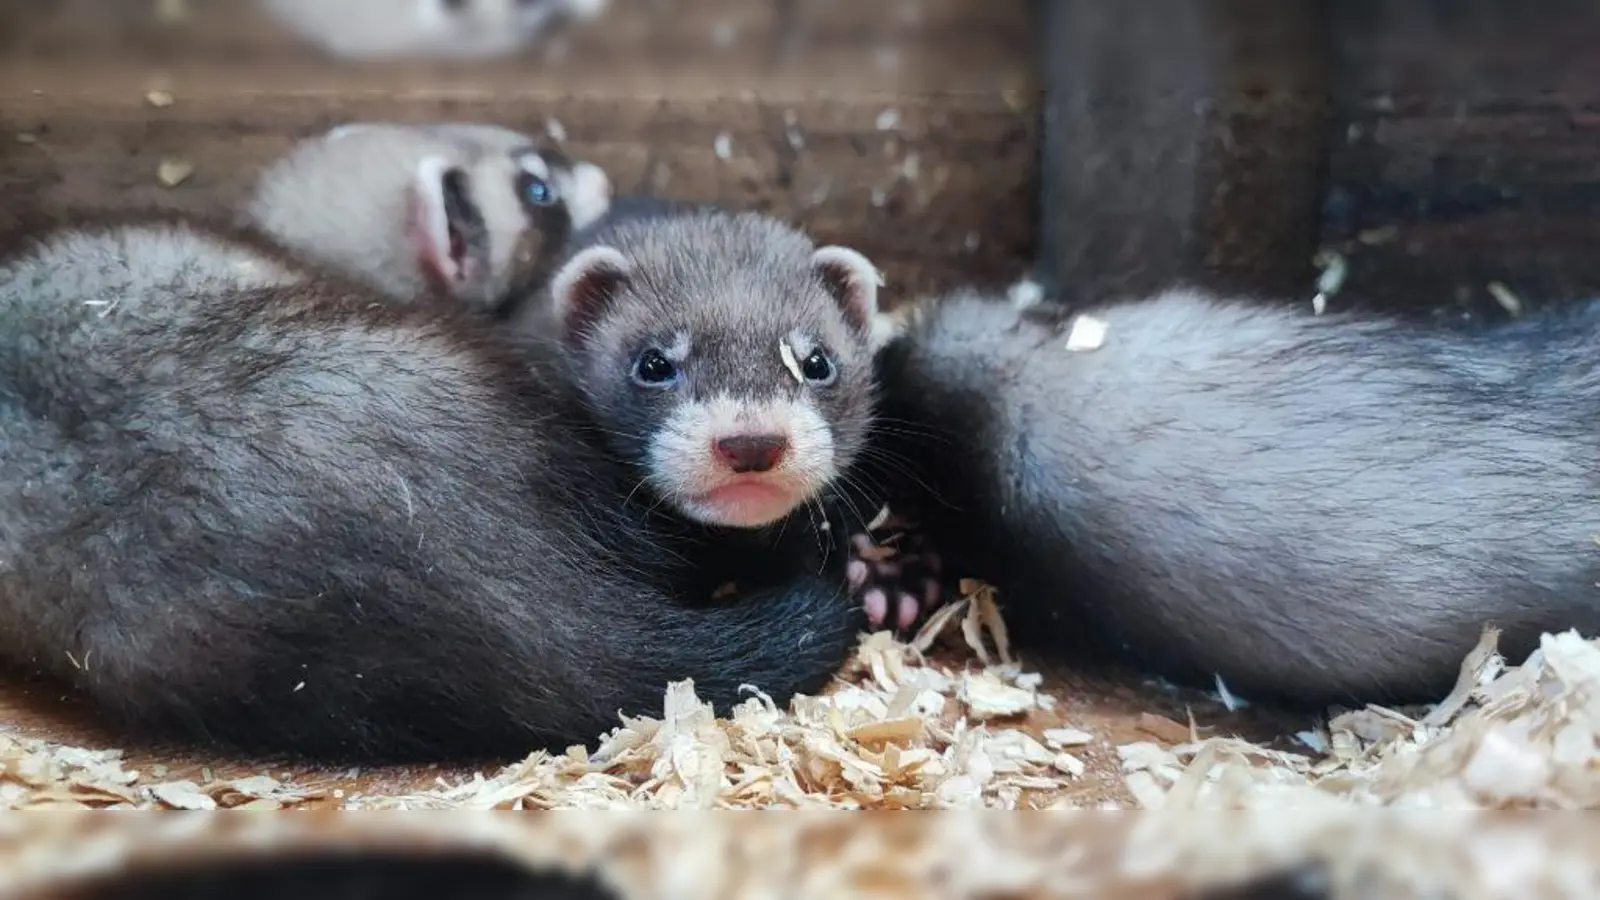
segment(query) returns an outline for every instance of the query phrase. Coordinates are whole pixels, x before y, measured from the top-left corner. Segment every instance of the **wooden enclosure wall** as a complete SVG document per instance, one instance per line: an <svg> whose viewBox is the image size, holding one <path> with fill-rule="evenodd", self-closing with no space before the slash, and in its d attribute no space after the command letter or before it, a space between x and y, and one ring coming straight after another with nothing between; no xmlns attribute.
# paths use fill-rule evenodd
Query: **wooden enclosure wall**
<svg viewBox="0 0 1600 900"><path fill-rule="evenodd" d="M1023 274L1031 258L1037 190L1037 85L1030 3L1011 0L612 0L609 12L516 60L482 64L343 65L323 59L266 22L247 0L187 0L187 14L175 22L158 14L158 0L0 0L0 192L40 194L46 203L138 202L201 208L236 202L259 167L301 137L349 120L485 120L536 132L564 132L567 149L608 169L622 191L718 202L776 213L810 229L820 240L850 243L870 255L889 276L889 297L968 281L1003 282ZM168 176L193 168L179 184L165 187L157 177L165 161Z"/></svg>
<svg viewBox="0 0 1600 900"><path fill-rule="evenodd" d="M1307 302L1314 295L1319 252L1340 253L1347 275L1336 303L1414 312L1504 313L1491 284L1528 306L1600 292L1600 4L1579 0L1156 0L1117 4L1085 0L1042 0L1048 36L1040 261L1043 274L1078 302L1183 282Z"/></svg>
<svg viewBox="0 0 1600 900"><path fill-rule="evenodd" d="M1600 293L1600 4L1581 0L1329 0L1331 59L1337 116L1329 142L1329 175L1324 194L1324 240L1347 252L1351 287L1384 302L1492 311L1497 306L1487 286L1498 281L1527 305Z"/></svg>
<svg viewBox="0 0 1600 900"><path fill-rule="evenodd" d="M1327 108L1320 22L1299 0L1156 0L1119 4L1087 0L1047 0L1043 6L1050 47L1044 69L1050 94L1045 109L1041 275L1075 301L1149 292L1179 282L1281 295L1308 285L1317 236L1315 217Z"/></svg>

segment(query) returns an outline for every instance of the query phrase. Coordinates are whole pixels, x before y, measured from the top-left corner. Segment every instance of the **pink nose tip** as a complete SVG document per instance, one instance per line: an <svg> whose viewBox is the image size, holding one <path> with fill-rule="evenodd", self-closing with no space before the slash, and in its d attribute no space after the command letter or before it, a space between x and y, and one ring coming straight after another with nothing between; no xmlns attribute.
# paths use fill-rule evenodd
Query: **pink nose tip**
<svg viewBox="0 0 1600 900"><path fill-rule="evenodd" d="M765 472L775 468L781 461L788 448L788 440L780 435L742 435L715 440L714 447L716 454L736 473Z"/></svg>

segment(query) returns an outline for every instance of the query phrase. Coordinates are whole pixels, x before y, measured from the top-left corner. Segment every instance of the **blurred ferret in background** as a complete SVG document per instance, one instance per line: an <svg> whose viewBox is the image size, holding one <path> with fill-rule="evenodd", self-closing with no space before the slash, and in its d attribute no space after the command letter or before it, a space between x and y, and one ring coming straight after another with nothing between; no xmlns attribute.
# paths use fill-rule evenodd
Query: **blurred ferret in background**
<svg viewBox="0 0 1600 900"><path fill-rule="evenodd" d="M444 294L483 311L496 312L523 292L541 287L573 233L596 223L609 209L612 190L608 176L596 165L572 159L524 134L497 126L473 123L401 124L370 122L347 124L301 141L262 173L242 213L245 219L296 251L362 279L402 303L430 292Z"/></svg>
<svg viewBox="0 0 1600 900"><path fill-rule="evenodd" d="M415 58L472 60L510 56L531 45L542 32L567 22L594 19L606 9L606 0L259 0L265 10L287 28L332 56L348 60Z"/></svg>

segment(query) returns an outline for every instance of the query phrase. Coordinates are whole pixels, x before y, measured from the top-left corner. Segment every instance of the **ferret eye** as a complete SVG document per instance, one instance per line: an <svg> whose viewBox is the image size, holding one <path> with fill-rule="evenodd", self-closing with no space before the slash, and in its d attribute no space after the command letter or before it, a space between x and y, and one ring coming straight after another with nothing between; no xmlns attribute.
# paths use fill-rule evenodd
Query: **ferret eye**
<svg viewBox="0 0 1600 900"><path fill-rule="evenodd" d="M830 383L834 378L836 373L833 363L821 350L813 350L802 363L801 368L802 373L808 381L823 384Z"/></svg>
<svg viewBox="0 0 1600 900"><path fill-rule="evenodd" d="M552 185L548 182L530 173L523 172L519 178L519 192L526 202L535 206L543 207L553 205L557 200L557 193Z"/></svg>
<svg viewBox="0 0 1600 900"><path fill-rule="evenodd" d="M662 387L670 385L676 381L679 373L676 365L659 350L652 348L644 351L635 361L633 376L638 383L652 387Z"/></svg>

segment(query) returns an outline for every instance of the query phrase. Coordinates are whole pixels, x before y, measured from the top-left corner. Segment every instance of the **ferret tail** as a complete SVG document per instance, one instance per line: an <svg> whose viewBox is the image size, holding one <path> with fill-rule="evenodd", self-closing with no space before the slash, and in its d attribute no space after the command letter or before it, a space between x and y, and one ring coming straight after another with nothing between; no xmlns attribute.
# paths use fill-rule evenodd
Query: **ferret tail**
<svg viewBox="0 0 1600 900"><path fill-rule="evenodd" d="M698 698L711 704L720 716L758 691L782 706L794 695L819 692L840 671L865 627L864 615L842 579L806 574L776 586L715 605L689 606L668 602L644 609L633 633L616 634L618 658L595 668L595 677L612 681L611 690L598 689L591 696L610 700L607 710L594 710L616 725L618 713L660 716L665 690L672 683L691 678Z"/></svg>

